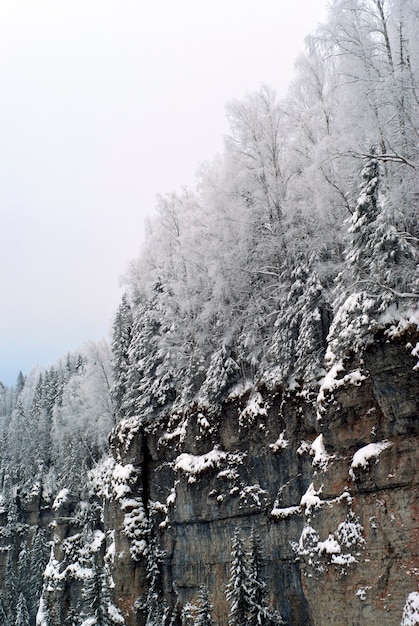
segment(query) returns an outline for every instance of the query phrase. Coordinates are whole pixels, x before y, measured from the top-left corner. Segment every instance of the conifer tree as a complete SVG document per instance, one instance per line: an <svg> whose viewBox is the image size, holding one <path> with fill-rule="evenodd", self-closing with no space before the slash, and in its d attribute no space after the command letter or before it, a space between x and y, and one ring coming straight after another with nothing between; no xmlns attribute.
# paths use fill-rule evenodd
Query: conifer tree
<svg viewBox="0 0 419 626"><path fill-rule="evenodd" d="M14 548L10 547L8 552L5 573L5 602L7 609L7 616L10 623L14 623L16 611L16 606L18 598L18 587L14 561Z"/></svg>
<svg viewBox="0 0 419 626"><path fill-rule="evenodd" d="M358 202L349 223L349 240L346 252L346 267L338 279L337 294L334 305L335 315L330 331L329 340L329 352L332 359L342 356L351 349L356 350L362 349L371 339L379 323L380 315L393 306L397 309L417 302L419 295L414 289L416 264L415 252L411 244L397 230L395 221L396 209L387 207L384 192L383 169L378 155L373 154L368 158L362 171L362 180Z"/></svg>
<svg viewBox="0 0 419 626"><path fill-rule="evenodd" d="M125 395L128 389L129 352L132 336L132 326L133 322L132 315L132 311L126 294L124 294L117 311L113 325L112 348L112 361L114 381L111 391L114 404L119 418L124 416L123 404Z"/></svg>
<svg viewBox="0 0 419 626"><path fill-rule="evenodd" d="M26 541L22 543L20 551L18 557L18 588L20 592L24 594L25 598L29 597L30 591L30 555Z"/></svg>
<svg viewBox="0 0 419 626"><path fill-rule="evenodd" d="M249 565L249 587L251 602L251 606L249 612L249 626L257 626L266 624L266 611L265 607L266 595L266 585L262 577L263 556L262 553L262 543L260 538L253 527L250 536Z"/></svg>
<svg viewBox="0 0 419 626"><path fill-rule="evenodd" d="M207 587L203 585L200 589L199 596L199 606L197 615L196 620L194 626L213 626L214 623L211 616L212 611L213 607L210 601L209 592Z"/></svg>
<svg viewBox="0 0 419 626"><path fill-rule="evenodd" d="M104 607L103 600L103 586L102 573L97 565L93 563L92 570L92 574L85 582L83 589L83 598L85 602L86 609L85 610L86 615L95 618L95 624L98 626L108 626L107 615L107 607Z"/></svg>
<svg viewBox="0 0 419 626"><path fill-rule="evenodd" d="M9 626L10 624L7 617L5 605L3 595L3 593L0 593L0 624L4 626Z"/></svg>
<svg viewBox="0 0 419 626"><path fill-rule="evenodd" d="M119 613L113 605L111 599L108 581L108 575L105 568L94 563L92 567L92 576L85 581L82 594L85 605L85 612L88 617L93 617L95 626L114 626L121 623L121 618Z"/></svg>
<svg viewBox="0 0 419 626"><path fill-rule="evenodd" d="M30 598L29 609L31 614L35 613L41 596L43 581L43 576L49 557L48 545L47 545L45 532L42 528L38 527L35 532L30 553Z"/></svg>
<svg viewBox="0 0 419 626"><path fill-rule="evenodd" d="M267 603L267 587L262 574L264 559L261 538L253 527L250 536L250 543L248 556L249 572L249 584L250 606L247 626L276 626L284 623L279 613L271 610Z"/></svg>
<svg viewBox="0 0 419 626"><path fill-rule="evenodd" d="M240 374L240 368L232 356L232 351L224 343L220 349L214 352L208 367L205 380L200 390L200 395L204 400L210 403L217 403L224 394L230 388L239 380Z"/></svg>
<svg viewBox="0 0 419 626"><path fill-rule="evenodd" d="M146 598L142 607L146 613L146 626L164 626L164 621L168 612L166 604L163 597L163 585L161 569L161 555L155 538L152 538L147 556L147 575L148 589Z"/></svg>
<svg viewBox="0 0 419 626"><path fill-rule="evenodd" d="M30 620L26 602L24 594L20 593L16 609L16 616L14 626L30 626Z"/></svg>
<svg viewBox="0 0 419 626"><path fill-rule="evenodd" d="M229 582L226 589L226 598L231 604L229 619L229 626L242 626L247 623L249 612L251 608L251 597L249 585L249 570L246 558L246 553L240 532L237 528L233 537L231 554L232 558L231 562L230 571Z"/></svg>

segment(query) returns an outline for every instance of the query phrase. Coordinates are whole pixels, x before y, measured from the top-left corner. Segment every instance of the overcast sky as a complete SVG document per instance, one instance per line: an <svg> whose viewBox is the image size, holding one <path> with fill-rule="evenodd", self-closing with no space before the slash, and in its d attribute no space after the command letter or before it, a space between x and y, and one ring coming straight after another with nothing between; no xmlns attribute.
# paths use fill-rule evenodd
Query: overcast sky
<svg viewBox="0 0 419 626"><path fill-rule="evenodd" d="M266 83L284 95L292 77L294 60L303 47L304 39L326 15L326 0L93 0L0 0L0 349L0 381L13 385L20 369L27 374L34 365L48 366L89 340L108 338L113 315L121 297L119 278L141 247L145 215L152 214L156 194L172 191L193 183L198 164L221 151L226 131L225 104Z"/></svg>

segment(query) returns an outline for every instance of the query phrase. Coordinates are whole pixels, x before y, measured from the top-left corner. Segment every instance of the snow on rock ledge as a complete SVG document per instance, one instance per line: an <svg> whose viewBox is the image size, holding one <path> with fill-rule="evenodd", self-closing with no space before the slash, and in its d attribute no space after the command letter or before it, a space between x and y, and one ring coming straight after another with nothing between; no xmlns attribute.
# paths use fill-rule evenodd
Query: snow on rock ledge
<svg viewBox="0 0 419 626"><path fill-rule="evenodd" d="M243 454L233 454L220 450L216 447L204 455L195 455L187 453L183 453L178 456L174 462L174 467L175 471L183 473L189 476L188 482L194 482L197 475L214 468L218 468L222 465L232 462L236 464L242 462Z"/></svg>
<svg viewBox="0 0 419 626"><path fill-rule="evenodd" d="M359 468L366 469L370 463L371 459L376 459L376 463L378 458L382 451L390 447L393 443L386 441L375 443L371 443L361 448L354 454L349 471L349 475L351 476L352 480L356 480L356 478L354 470Z"/></svg>
<svg viewBox="0 0 419 626"><path fill-rule="evenodd" d="M419 623L419 592L411 592L408 597L405 604L401 621L400 626L417 626Z"/></svg>

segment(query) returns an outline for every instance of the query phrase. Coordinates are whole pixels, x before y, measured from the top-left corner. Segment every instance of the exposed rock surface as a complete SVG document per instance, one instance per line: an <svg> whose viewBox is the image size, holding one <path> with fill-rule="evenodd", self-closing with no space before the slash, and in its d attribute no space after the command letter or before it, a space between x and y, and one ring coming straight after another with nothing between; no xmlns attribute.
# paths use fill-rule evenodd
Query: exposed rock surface
<svg viewBox="0 0 419 626"><path fill-rule="evenodd" d="M169 608L197 605L200 585L207 585L214 608L213 616L218 626L227 626L230 607L225 594L229 577L233 534L239 529L246 545L253 528L262 539L265 562L262 572L268 588L268 602L289 625L387 626L400 624L406 600L417 599L419 576L418 434L419 374L412 351L419 338L413 329L390 339L383 334L367 350L361 362L358 357L347 363L339 378L323 388L318 400L297 391L272 393L262 389L238 389L217 413L194 406L145 429L133 421L122 422L110 438L113 458L106 466L108 490L98 490L97 499L87 511L69 497L49 508L36 495L22 508L20 521L9 522L5 512L1 513L0 568L5 573L11 546L26 540L32 545L36 527L42 527L53 547L42 600L51 607L52 625L68 623L68 606L82 602L85 570L93 562L110 567L113 580L112 599L118 610L116 623L137 626L145 625L144 603L148 592L147 562L152 548L160 556L162 597Z"/></svg>
<svg viewBox="0 0 419 626"><path fill-rule="evenodd" d="M407 597L419 587L419 518L417 490L419 376L411 351L418 339L412 331L390 341L383 335L368 349L362 362L350 362L333 390L326 390L319 410L315 399L292 393L275 395L253 389L229 399L220 415L207 415L194 408L135 436L127 448L123 437L113 437L113 449L120 462L132 462L141 473L141 495L146 498L156 536L163 553L163 587L168 605L196 603L200 584L210 588L216 622L221 626L227 625L229 608L225 598L225 587L228 582L231 542L235 529L239 528L245 541L254 527L263 540L266 563L264 573L268 585L270 601L288 624L356 626L362 623L381 625L399 624ZM144 561L130 569L126 548L114 562L115 602L123 609L128 624L142 624L141 612L125 613L133 598L146 591ZM107 523L114 526L122 525L116 509L108 506ZM353 375L343 385L343 375L355 371Z"/></svg>

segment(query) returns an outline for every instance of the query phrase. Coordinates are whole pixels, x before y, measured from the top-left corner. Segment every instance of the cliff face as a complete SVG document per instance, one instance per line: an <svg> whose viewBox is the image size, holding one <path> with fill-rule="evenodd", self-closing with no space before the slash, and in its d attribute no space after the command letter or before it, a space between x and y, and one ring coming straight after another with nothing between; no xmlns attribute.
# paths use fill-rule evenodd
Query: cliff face
<svg viewBox="0 0 419 626"><path fill-rule="evenodd" d="M383 335L368 349L361 363L356 358L321 392L320 403L297 392L269 394L262 390L249 389L229 398L220 414L206 414L194 407L148 429L114 433L112 447L116 459L122 467L132 465L136 478L129 495L144 503L161 553L162 574L161 587L168 606L196 604L199 587L204 584L209 588L217 624L227 626L229 608L224 591L229 579L232 538L238 528L245 542L254 528L262 539L265 561L263 575L268 587L268 600L288 624L330 625L399 624L408 594L418 591L419 569L418 544L419 518L417 490L419 376L411 350L419 339L413 330L390 340ZM114 600L125 616L127 626L144 624L144 612L132 609L135 600L148 592L144 557L129 557L126 512L121 513L121 500L113 497L106 504L105 524L115 530Z"/></svg>
<svg viewBox="0 0 419 626"><path fill-rule="evenodd" d="M390 339L383 334L367 349L362 361L355 356L340 373L326 377L318 398L301 393L237 388L217 413L191 407L145 429L134 421L123 421L111 435L112 459L105 460L93 479L89 505L61 492L51 508L35 494L15 511L1 512L0 565L4 581L19 569L23 545L31 549L31 572L39 570L39 581L27 582L41 591L41 577L44 570L42 599L28 607L40 626L77 625L88 619L91 593L110 609L111 624L145 626L147 607L155 601L155 610L184 613L174 624L192 625L202 584L209 588L216 625L227 626L230 608L225 592L230 576L233 537L238 530L247 548L253 530L261 539L264 557L261 575L267 586L266 602L289 625L331 626L388 625L400 624L407 599L418 600L419 566L418 443L419 371L412 353L419 340L418 332L412 329ZM417 617L404 619L403 626L418 624ZM38 558L34 560L38 544L44 546Z"/></svg>

